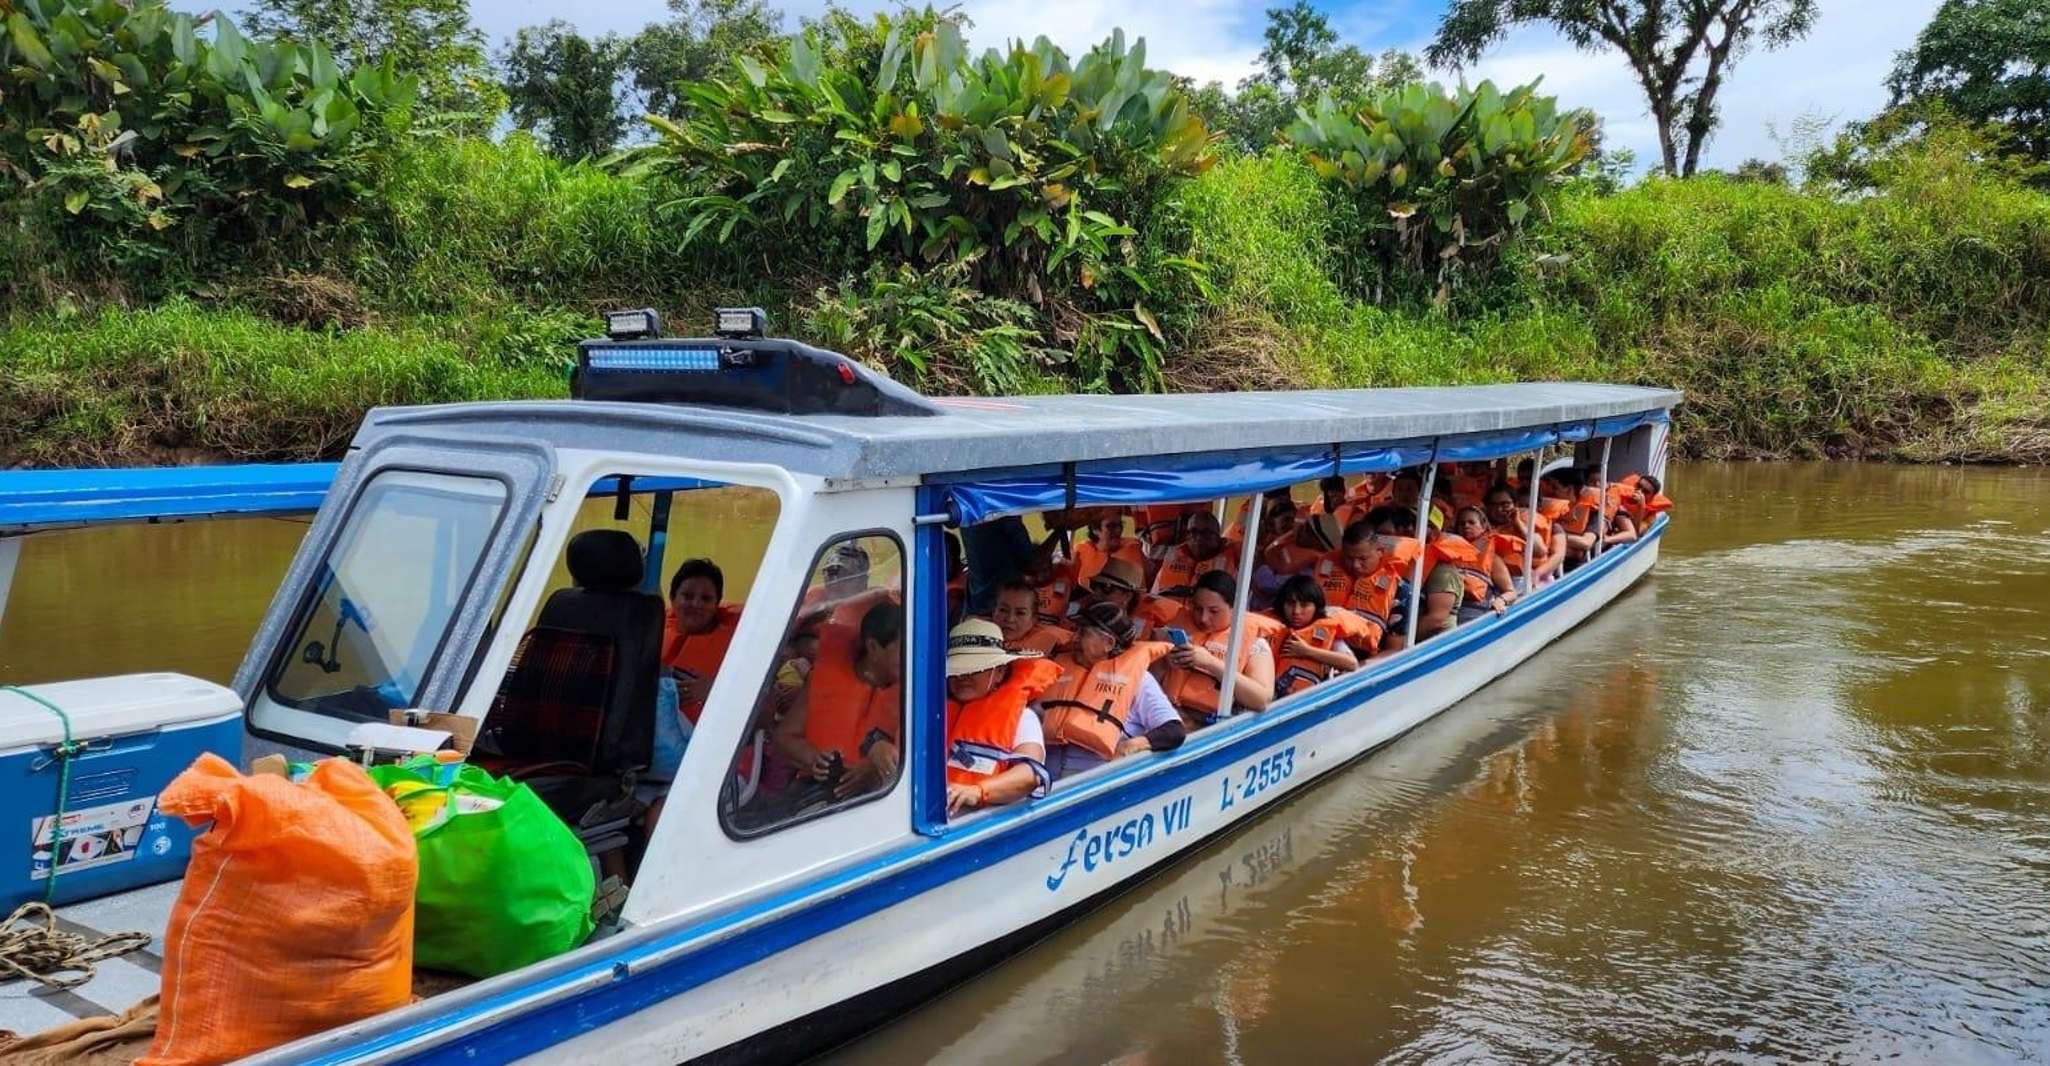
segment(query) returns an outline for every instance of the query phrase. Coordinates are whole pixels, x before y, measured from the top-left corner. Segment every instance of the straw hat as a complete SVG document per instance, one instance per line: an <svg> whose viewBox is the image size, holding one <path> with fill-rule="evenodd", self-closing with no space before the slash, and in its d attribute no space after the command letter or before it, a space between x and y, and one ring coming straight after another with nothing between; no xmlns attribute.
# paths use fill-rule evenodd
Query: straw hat
<svg viewBox="0 0 2050 1066"><path fill-rule="evenodd" d="M1106 562L1102 569L1090 580L1092 590L1103 584L1126 591L1140 592L1144 579L1143 572L1139 566L1127 559L1114 557Z"/></svg>
<svg viewBox="0 0 2050 1066"><path fill-rule="evenodd" d="M948 678L978 673L1003 666L1019 659L1037 657L1037 653L1018 653L1010 650L1005 646L1000 628L993 622L972 617L956 625L949 634L945 673Z"/></svg>
<svg viewBox="0 0 2050 1066"><path fill-rule="evenodd" d="M1318 546L1328 551L1337 547L1343 532L1336 517L1327 513L1311 516L1302 526L1306 535Z"/></svg>

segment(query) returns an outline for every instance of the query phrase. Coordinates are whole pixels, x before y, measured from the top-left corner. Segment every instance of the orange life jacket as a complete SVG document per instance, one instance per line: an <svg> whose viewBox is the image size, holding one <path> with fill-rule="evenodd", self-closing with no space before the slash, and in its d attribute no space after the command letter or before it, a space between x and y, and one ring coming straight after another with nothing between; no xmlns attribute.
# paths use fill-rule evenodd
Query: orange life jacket
<svg viewBox="0 0 2050 1066"><path fill-rule="evenodd" d="M1522 576L1524 542L1519 525L1496 526L1491 538L1497 553L1501 555L1512 576ZM1551 540L1551 521L1540 513L1533 524L1534 542L1532 553L1533 566L1541 566L1548 559ZM1529 510L1518 508L1518 520L1529 520L1531 516Z"/></svg>
<svg viewBox="0 0 2050 1066"><path fill-rule="evenodd" d="M1562 498L1550 497L1540 497L1538 504L1538 514L1548 520L1557 521L1565 518L1574 507L1574 502Z"/></svg>
<svg viewBox="0 0 2050 1066"><path fill-rule="evenodd" d="M1583 488L1580 492L1578 498L1570 504L1562 523L1564 529L1571 535L1581 535L1587 533L1593 526L1594 515L1604 504L1600 491L1592 488Z"/></svg>
<svg viewBox="0 0 2050 1066"><path fill-rule="evenodd" d="M742 605L722 604L717 610L713 628L707 633L686 633L680 629L673 607L666 613L661 663L709 683L716 675L729 648L742 611ZM704 704L700 700L678 705L680 712L694 726L699 720Z"/></svg>
<svg viewBox="0 0 2050 1066"><path fill-rule="evenodd" d="M1492 592L1492 580L1476 547L1462 537L1441 532L1437 538L1429 542L1426 569L1426 579L1441 564L1454 565L1459 571L1464 585L1467 602L1486 603Z"/></svg>
<svg viewBox="0 0 2050 1066"><path fill-rule="evenodd" d="M1462 505L1477 504L1481 502L1492 482L1490 473L1484 470L1477 474L1462 470L1450 476L1451 491L1456 503Z"/></svg>
<svg viewBox="0 0 2050 1066"><path fill-rule="evenodd" d="M1341 640L1350 643L1353 639L1378 639L1378 631L1358 615L1343 610L1330 613L1306 626L1288 632L1313 648L1331 651ZM1331 666L1305 658L1282 655L1277 647L1275 669L1275 691L1277 696L1284 696L1309 688L1331 676Z"/></svg>
<svg viewBox="0 0 2050 1066"><path fill-rule="evenodd" d="M1065 744L1087 750L1106 760L1114 758L1133 704L1147 670L1173 648L1165 642L1143 641L1131 645L1123 652L1084 668L1070 652L1053 658L1062 676L1046 690L1042 702L1047 745Z"/></svg>
<svg viewBox="0 0 2050 1066"><path fill-rule="evenodd" d="M1183 547L1177 546L1168 552L1154 581L1152 591L1154 595L1185 598L1193 594L1196 579L1205 573L1215 570L1236 574L1235 560L1231 552L1222 550L1208 560L1192 560Z"/></svg>
<svg viewBox="0 0 2050 1066"><path fill-rule="evenodd" d="M1065 619L1075 592L1073 563L1063 563L1054 566L1052 579L1035 589L1035 611L1040 622L1049 625L1058 625Z"/></svg>
<svg viewBox="0 0 2050 1066"><path fill-rule="evenodd" d="M867 761L861 747L872 735L895 743L899 727L900 684L878 689L861 679L854 665L862 647L857 629L830 624L820 629L817 657L807 679L805 738L822 752L838 751L849 769Z"/></svg>
<svg viewBox="0 0 2050 1066"><path fill-rule="evenodd" d="M1042 763L1016 753L1018 723L1027 706L1060 677L1060 668L1046 659L1022 659L1011 662L1007 678L984 697L964 703L947 700L946 773L948 782L973 785L986 780L1020 761L1031 766L1038 783L1033 795L1043 794L1051 779Z"/></svg>
<svg viewBox="0 0 2050 1066"><path fill-rule="evenodd" d="M1413 539L1403 538L1398 543L1396 549L1385 556L1381 567L1362 577L1355 577L1346 568L1338 551L1328 555L1311 571L1325 594L1328 606L1346 609L1361 617L1376 630L1374 637L1362 645L1370 652L1375 651L1393 616L1400 582L1408 576L1417 550Z"/></svg>
<svg viewBox="0 0 2050 1066"><path fill-rule="evenodd" d="M1520 571L1524 540L1521 536L1491 531L1483 536L1481 544L1477 548L1481 558L1481 569L1487 574L1492 584L1493 562L1500 558L1508 570L1513 574Z"/></svg>
<svg viewBox="0 0 2050 1066"><path fill-rule="evenodd" d="M1068 643L1074 635L1070 630L1043 623L1038 623L1017 641L1006 642L1007 649L1016 652L1030 651L1045 655L1051 654L1053 650Z"/></svg>
<svg viewBox="0 0 2050 1066"><path fill-rule="evenodd" d="M1177 542L1183 537L1183 519L1206 507L1200 503L1148 505L1140 508L1137 513L1141 539L1146 543L1163 547Z"/></svg>
<svg viewBox="0 0 2050 1066"><path fill-rule="evenodd" d="M1113 553L1107 553L1092 540L1084 539L1073 541L1072 548L1074 556L1072 560L1074 586L1085 588L1113 556L1124 559L1143 569L1146 563L1142 548L1136 538L1126 537L1121 539L1118 549Z"/></svg>
<svg viewBox="0 0 2050 1066"><path fill-rule="evenodd" d="M1170 702L1181 712L1187 727L1194 729L1210 724L1220 704L1221 688L1219 680L1198 669L1169 666L1160 683ZM1236 670L1243 673L1250 658L1255 639L1260 637L1277 638L1287 628L1270 617L1258 614L1249 614ZM1221 659L1226 654L1230 628L1204 632L1188 632L1190 643L1204 648Z"/></svg>

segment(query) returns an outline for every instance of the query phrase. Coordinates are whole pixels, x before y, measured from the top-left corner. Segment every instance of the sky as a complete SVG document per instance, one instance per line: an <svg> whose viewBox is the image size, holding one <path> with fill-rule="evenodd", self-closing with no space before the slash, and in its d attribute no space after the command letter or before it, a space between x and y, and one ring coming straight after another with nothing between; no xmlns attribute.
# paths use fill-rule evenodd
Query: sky
<svg viewBox="0 0 2050 1066"><path fill-rule="evenodd" d="M1932 16L1940 0L1820 0L1820 19L1810 36L1778 52L1755 52L1739 60L1719 93L1724 119L1704 154L1705 166L1731 168L1747 158L1780 159L1787 154L1782 144L1798 120L1846 121L1868 116L1885 103L1883 81L1895 58ZM1231 86L1255 68L1265 10L1283 0L967 0L961 6L972 21L970 43L990 45L1012 37L1048 36L1072 54L1098 42L1116 26L1147 40L1149 65ZM1544 76L1544 87L1569 107L1590 107L1605 118L1606 144L1632 148L1644 165L1657 158L1656 135L1625 61L1614 52L1581 53L1548 29L1523 29L1510 35L1465 74L1469 79L1492 78L1502 85ZM519 27L562 17L586 33L630 32L667 14L662 0L582 0L572 7L547 0L471 0L473 17L496 46ZM1392 47L1418 52L1429 39L1446 0L1314 0L1345 40L1373 53ZM824 7L823 0L796 0L782 5L789 26ZM852 0L845 5L863 11L897 5L869 0Z"/></svg>

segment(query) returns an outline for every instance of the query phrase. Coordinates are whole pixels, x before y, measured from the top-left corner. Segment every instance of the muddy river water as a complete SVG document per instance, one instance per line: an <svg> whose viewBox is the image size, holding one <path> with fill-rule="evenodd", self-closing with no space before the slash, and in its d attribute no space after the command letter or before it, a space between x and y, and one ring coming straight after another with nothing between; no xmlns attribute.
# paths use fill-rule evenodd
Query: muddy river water
<svg viewBox="0 0 2050 1066"><path fill-rule="evenodd" d="M2050 475L2040 471L1804 464L1676 465L1668 484L1680 505L1654 575L1550 650L1389 748L1308 791L1029 951L832 1057L838 1062L1337 1063L1396 1061L1888 1060L1955 1063L2050 1059ZM0 635L0 682L169 668L226 680L303 526L268 520L90 531L30 539Z"/></svg>

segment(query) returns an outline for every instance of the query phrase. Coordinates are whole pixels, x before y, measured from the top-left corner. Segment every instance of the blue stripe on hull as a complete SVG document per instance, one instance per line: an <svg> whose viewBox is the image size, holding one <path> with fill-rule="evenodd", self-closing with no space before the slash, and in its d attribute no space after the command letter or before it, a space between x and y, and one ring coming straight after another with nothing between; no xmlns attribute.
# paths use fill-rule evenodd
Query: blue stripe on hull
<svg viewBox="0 0 2050 1066"><path fill-rule="evenodd" d="M1600 558L1525 601L1524 609L1459 629L1387 665L1330 684L1289 708L1194 738L1168 767L1139 765L1089 781L1081 802L1051 810L1018 809L974 822L935 840L922 840L822 881L546 978L314 1059L319 1062L343 1063L432 1036L437 1030L483 1022L485 1028L441 1046L423 1050L401 1061L421 1063L503 1061L530 1054L619 1020L773 955L1047 842L1064 838L1107 815L1209 776L1261 749L1286 740L1399 687L1421 680L1547 615L1662 535L1669 521L1662 519L1638 542ZM716 935L762 915L883 871L889 871L840 895L713 942ZM487 1021L532 995L611 973L612 980L533 1010ZM636 971L634 965L652 955L682 949L694 941L709 941L679 958ZM945 861L920 861L926 854L959 841L974 842ZM1147 872L1165 868L1173 859L1165 856Z"/></svg>

